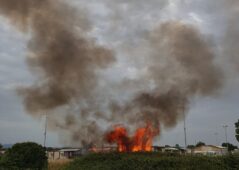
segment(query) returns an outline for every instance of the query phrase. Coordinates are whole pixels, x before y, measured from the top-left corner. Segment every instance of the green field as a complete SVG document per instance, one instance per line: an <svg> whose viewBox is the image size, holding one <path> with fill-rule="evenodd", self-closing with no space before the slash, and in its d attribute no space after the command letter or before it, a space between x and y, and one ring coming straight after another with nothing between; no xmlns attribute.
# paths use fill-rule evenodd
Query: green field
<svg viewBox="0 0 239 170"><path fill-rule="evenodd" d="M239 155L219 156L210 157L206 156L193 156L187 155L189 156L171 155L164 155L157 153L111 153L109 154L92 154L88 155L78 158L63 168L63 170L239 170Z"/></svg>

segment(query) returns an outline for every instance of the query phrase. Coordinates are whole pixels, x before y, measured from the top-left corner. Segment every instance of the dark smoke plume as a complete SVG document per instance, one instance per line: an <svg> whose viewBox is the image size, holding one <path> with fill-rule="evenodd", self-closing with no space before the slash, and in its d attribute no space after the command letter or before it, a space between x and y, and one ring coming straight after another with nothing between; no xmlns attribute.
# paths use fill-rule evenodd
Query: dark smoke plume
<svg viewBox="0 0 239 170"><path fill-rule="evenodd" d="M226 58L230 58L229 59L236 69L239 71L239 28L239 24L238 20L239 14L239 1L237 0L226 0L223 6L225 10L226 18L226 31L223 42L222 41L222 46L224 50L224 54Z"/></svg>
<svg viewBox="0 0 239 170"><path fill-rule="evenodd" d="M149 52L146 63L148 72L144 78L144 81L148 81L153 80L153 88L150 90L139 92L133 99L126 108L127 111L131 110L137 114L128 115L133 119L126 119L140 122L147 120L153 122L157 126L160 124L166 127L174 127L180 119L183 117L189 106L190 100L197 95L208 96L216 94L218 89L222 86L222 81L223 77L220 69L214 63L215 56L213 50L207 42L203 35L198 30L192 26L178 21L171 21L160 24L158 28L151 32L147 41L149 42L148 47Z"/></svg>
<svg viewBox="0 0 239 170"><path fill-rule="evenodd" d="M97 79L95 73L98 69L106 68L114 59L111 51L99 46L96 46L93 41L87 40L85 37L86 30L89 26L89 24L83 13L78 13L72 8L66 4L59 1L51 0L0 0L0 5L1 13L6 16L20 28L22 29L31 31L32 38L29 43L29 55L27 61L32 69L36 70L40 70L40 79L38 83L31 87L23 89L21 92L24 97L24 101L26 108L29 112L38 112L55 108L70 103L72 99L80 97L83 98L89 96L91 91L97 83Z"/></svg>
<svg viewBox="0 0 239 170"><path fill-rule="evenodd" d="M88 38L87 34L90 29L90 24L84 12L79 12L64 2L57 0L0 0L0 13L8 18L20 30L27 33L30 32L31 36L28 46L28 50L27 62L35 74L38 78L37 82L33 85L29 87L21 88L20 93L24 98L24 104L27 111L35 115L39 115L46 112L49 113L59 107L70 105L81 99L91 98L98 81L97 71L108 67L108 65L115 61L112 51L100 46L96 45L94 41ZM70 140L77 141L77 145L85 142L79 141L86 139L87 133L91 133L93 137L97 131L97 125L92 121L84 120L82 124L74 120L76 116L60 116L60 113L55 115L52 112L49 118L49 127L56 130L63 129L64 135L66 131L70 133ZM77 136L83 136L81 139ZM81 114L84 115L84 110ZM84 137L82 134L84 130ZM81 119L79 115L78 119Z"/></svg>
<svg viewBox="0 0 239 170"><path fill-rule="evenodd" d="M144 50L145 60L143 67L145 71L134 80L127 80L111 87L111 83L105 83L105 87L101 90L99 71L108 67L115 61L112 52L108 49L98 45L92 40L88 38L87 34L90 30L90 25L84 13L76 10L59 0L0 0L0 13L10 19L13 24L22 31L31 33L31 39L28 46L29 51L27 61L30 67L39 78L33 86L24 88L20 90L27 111L36 115L46 111L52 113L49 117L49 128L58 131L66 144L85 145L102 142L106 126L110 124L124 123L132 127L136 128L149 121L155 126L174 127L188 109L191 99L196 96L207 96L215 94L222 84L222 74L220 70L214 63L214 52L204 36L197 28L179 21L163 22L148 35L141 47L134 47L137 51ZM132 94L122 101L115 101L111 100L112 93L118 93L119 97L134 88ZM71 138L63 138L68 135Z"/></svg>

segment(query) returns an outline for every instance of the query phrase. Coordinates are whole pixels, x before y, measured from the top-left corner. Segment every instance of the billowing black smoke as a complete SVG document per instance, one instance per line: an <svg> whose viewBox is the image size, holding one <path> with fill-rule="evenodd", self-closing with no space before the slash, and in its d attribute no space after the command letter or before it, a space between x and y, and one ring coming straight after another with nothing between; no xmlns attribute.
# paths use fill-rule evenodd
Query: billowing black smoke
<svg viewBox="0 0 239 170"><path fill-rule="evenodd" d="M136 128L149 121L156 127L162 126L166 128L174 127L183 117L189 108L191 99L197 96L205 97L216 94L223 84L224 76L220 67L215 62L216 54L208 37L201 33L200 29L183 21L172 20L160 22L158 26L144 32L142 44L129 48L138 51L144 50L144 58L133 58L137 60L144 60L138 68L142 67L144 73L133 79L119 80L117 84L107 82L102 79L102 72L114 66L116 58L112 49L97 44L88 34L91 30L91 25L87 18L86 13L78 9L72 8L68 3L58 0L0 0L0 13L11 21L21 31L32 34L28 46L27 63L38 80L30 87L21 87L18 91L23 98L25 107L29 114L36 116L46 112L49 114L49 127L60 133L63 141L68 144L83 145L102 142L105 130L109 124L123 123ZM231 9L227 14L228 25L223 48L223 52L230 57L234 64L238 66L238 41L239 30L236 20L239 15L236 1L231 0L224 3L226 9ZM132 4L141 3L134 8L142 8L143 1L132 1ZM112 100L112 93L118 93L120 100ZM158 5L165 5L166 1L151 1ZM116 78L120 75L110 75ZM115 6L111 1L110 6ZM149 10L154 6L148 6ZM129 90L132 94L126 94ZM136 61L135 66L140 62Z"/></svg>

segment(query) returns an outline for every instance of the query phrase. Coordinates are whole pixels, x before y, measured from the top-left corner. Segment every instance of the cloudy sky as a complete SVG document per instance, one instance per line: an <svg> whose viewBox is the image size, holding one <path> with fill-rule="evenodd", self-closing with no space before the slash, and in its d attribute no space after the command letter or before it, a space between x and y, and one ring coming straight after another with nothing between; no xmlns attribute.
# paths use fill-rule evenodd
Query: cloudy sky
<svg viewBox="0 0 239 170"><path fill-rule="evenodd" d="M239 110L238 106L239 96L239 77L233 64L229 63L227 57L222 57L221 50L223 43L223 37L227 29L227 22L228 14L231 9L225 5L224 0L212 0L209 2L206 0L171 0L167 1L159 0L148 0L147 2L140 0L133 0L129 2L126 0L93 0L89 1L83 0L72 0L68 2L78 9L85 11L91 23L92 29L90 33L93 38L100 44L107 46L115 51L118 60L108 74L111 80L120 77L127 77L132 78L137 77L139 70L133 66L134 60L129 59L131 55L137 55L137 53L129 52L132 46L132 49L144 40L145 33L149 31L162 22L169 20L179 20L194 25L199 28L203 35L207 35L214 46L217 56L217 62L222 65L226 73L223 88L211 97L196 97L192 99L189 111L186 118L188 144L194 144L200 141L210 144L220 144L225 141L225 133L222 125L228 125L228 142L239 145L235 138L235 131L234 124L239 118ZM35 78L31 73L26 63L26 57L28 41L31 35L18 31L7 18L0 17L0 122L0 144L13 143L25 141L33 141L43 143L44 123L44 117L33 117L25 111L21 97L17 95L16 88L31 84ZM161 136L155 143L159 145L173 145L177 144L184 145L183 123L181 122L175 128L164 130ZM58 132L48 132L47 146L62 146L58 139ZM232 9L238 10L237 5Z"/></svg>

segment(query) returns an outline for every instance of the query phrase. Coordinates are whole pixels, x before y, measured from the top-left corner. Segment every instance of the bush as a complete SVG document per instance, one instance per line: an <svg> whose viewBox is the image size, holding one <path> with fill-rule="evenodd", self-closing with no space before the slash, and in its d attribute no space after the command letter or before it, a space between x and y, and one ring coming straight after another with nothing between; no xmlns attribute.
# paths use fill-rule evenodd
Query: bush
<svg viewBox="0 0 239 170"><path fill-rule="evenodd" d="M20 143L13 145L13 147L9 149L8 150L4 156L2 157L1 164L2 169L35 169L39 170L44 169L47 165L47 158L45 153L45 149L42 146L32 142L27 142L25 143Z"/></svg>
<svg viewBox="0 0 239 170"><path fill-rule="evenodd" d="M220 156L216 157L198 156L193 156L187 155L189 156L173 155L167 155L156 153L129 153L131 154L123 153L112 153L108 154L93 154L82 157L77 159L64 168L64 170L113 170L111 169L118 170L203 170L201 169L213 170L217 169L218 170L235 170L239 169L239 157L233 156Z"/></svg>

